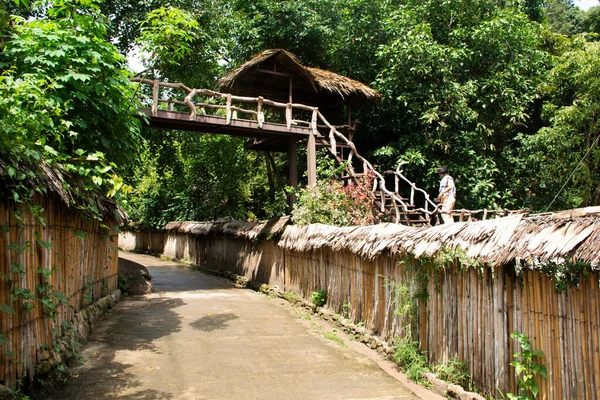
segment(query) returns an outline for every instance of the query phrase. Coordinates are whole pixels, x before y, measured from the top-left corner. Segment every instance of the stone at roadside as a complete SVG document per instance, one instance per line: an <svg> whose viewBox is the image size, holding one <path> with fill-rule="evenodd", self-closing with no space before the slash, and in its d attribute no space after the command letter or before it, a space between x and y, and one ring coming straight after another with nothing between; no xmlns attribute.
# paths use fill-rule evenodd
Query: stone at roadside
<svg viewBox="0 0 600 400"><path fill-rule="evenodd" d="M151 293L153 288L152 278L146 267L133 261L122 258L119 258L118 268L119 284L120 289L130 295L141 295Z"/></svg>

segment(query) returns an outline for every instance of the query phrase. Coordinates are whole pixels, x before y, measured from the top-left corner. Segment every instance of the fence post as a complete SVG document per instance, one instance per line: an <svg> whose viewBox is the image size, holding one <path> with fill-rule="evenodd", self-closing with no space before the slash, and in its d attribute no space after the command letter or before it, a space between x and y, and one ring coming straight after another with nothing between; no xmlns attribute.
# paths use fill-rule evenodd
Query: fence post
<svg viewBox="0 0 600 400"><path fill-rule="evenodd" d="M197 115L196 108L192 100L192 99L196 94L197 90L196 89L192 89L190 93L185 97L184 101L186 105L190 108L190 115L189 120L194 121L196 121Z"/></svg>
<svg viewBox="0 0 600 400"><path fill-rule="evenodd" d="M232 100L231 98L231 94L227 94L226 97L226 124L230 124L231 123L232 115L231 104Z"/></svg>
<svg viewBox="0 0 600 400"><path fill-rule="evenodd" d="M290 103L289 102L286 106L286 120L287 130L290 131L291 131L292 116L292 104Z"/></svg>
<svg viewBox="0 0 600 400"><path fill-rule="evenodd" d="M331 148L331 152L336 155L337 155L337 146L335 136L335 128L331 128L329 135Z"/></svg>
<svg viewBox="0 0 600 400"><path fill-rule="evenodd" d="M159 81L154 79L153 84L153 95L152 106L151 113L152 111L152 116L157 116L158 112L158 107L159 87Z"/></svg>
<svg viewBox="0 0 600 400"><path fill-rule="evenodd" d="M264 119L264 114L262 110L263 98L264 97L260 96L258 97L257 110L257 116L258 128L262 128L263 127Z"/></svg>
<svg viewBox="0 0 600 400"><path fill-rule="evenodd" d="M296 135L290 134L288 138L288 158L289 180L289 184L292 188L297 189L298 187L298 181L297 158L297 140ZM288 200L290 207L294 206L296 199L296 195L292 193L293 194L289 194Z"/></svg>

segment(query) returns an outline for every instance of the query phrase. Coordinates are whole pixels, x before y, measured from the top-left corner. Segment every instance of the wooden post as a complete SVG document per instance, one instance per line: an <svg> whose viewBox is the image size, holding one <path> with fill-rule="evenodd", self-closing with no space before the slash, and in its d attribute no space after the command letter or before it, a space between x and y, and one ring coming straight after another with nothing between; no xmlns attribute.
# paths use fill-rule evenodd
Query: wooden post
<svg viewBox="0 0 600 400"><path fill-rule="evenodd" d="M352 123L352 112L350 104L347 104L347 123L350 128L353 128ZM349 129L348 134L348 138L351 142L353 140L353 136L354 132L352 129Z"/></svg>
<svg viewBox="0 0 600 400"><path fill-rule="evenodd" d="M286 106L286 122L287 130L290 131L291 131L292 118L293 113L292 110L292 104L290 103L289 102Z"/></svg>
<svg viewBox="0 0 600 400"><path fill-rule="evenodd" d="M159 87L159 81L154 79L153 84L153 98L151 112L152 110L152 116L157 116L158 112L158 107Z"/></svg>
<svg viewBox="0 0 600 400"><path fill-rule="evenodd" d="M292 188L297 189L298 187L298 182L297 159L297 140L295 135L290 135L288 139L288 160L289 180L289 184ZM296 199L296 195L291 193L288 197L288 202L291 208L294 206Z"/></svg>
<svg viewBox="0 0 600 400"><path fill-rule="evenodd" d="M335 128L332 127L330 131L329 136L331 148L331 152L335 155L337 155L337 146L335 136ZM343 158L343 154L340 154L340 158Z"/></svg>
<svg viewBox="0 0 600 400"><path fill-rule="evenodd" d="M316 135L318 134L317 125L318 114L318 110L316 107L313 112L311 124L312 128L312 131L308 138L307 147L307 167L308 183L308 187L312 187L316 186L317 181L316 172Z"/></svg>
<svg viewBox="0 0 600 400"><path fill-rule="evenodd" d="M231 94L227 94L226 97L226 122L227 124L231 124L232 114L231 105L232 107L232 101Z"/></svg>
<svg viewBox="0 0 600 400"><path fill-rule="evenodd" d="M316 186L317 181L316 176L316 140L314 134L310 134L308 138L307 147L307 165L308 183L308 187L312 187Z"/></svg>
<svg viewBox="0 0 600 400"><path fill-rule="evenodd" d="M263 99L264 98L260 96L258 97L257 110L257 116L258 128L262 128L263 127L264 119L264 114L262 110Z"/></svg>
<svg viewBox="0 0 600 400"><path fill-rule="evenodd" d="M194 121L196 121L197 115L196 107L193 102L192 99L196 94L197 90L193 89L186 97L184 100L185 104L190 108L190 115L189 120Z"/></svg>

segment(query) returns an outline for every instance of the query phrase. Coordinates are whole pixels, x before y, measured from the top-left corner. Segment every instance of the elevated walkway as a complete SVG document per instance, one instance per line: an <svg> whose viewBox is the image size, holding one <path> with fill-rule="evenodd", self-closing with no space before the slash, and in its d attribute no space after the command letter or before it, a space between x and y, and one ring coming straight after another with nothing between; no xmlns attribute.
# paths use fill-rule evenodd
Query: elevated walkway
<svg viewBox="0 0 600 400"><path fill-rule="evenodd" d="M141 112L145 114L151 127L194 131L251 138L246 147L253 150L287 152L289 163L289 184L296 188L298 182L297 167L297 145L306 146L308 186L313 186L317 183L316 169L317 147L326 147L333 158L345 168L344 182L356 181L367 176L373 180L371 194L379 221L399 223L409 225L428 225L437 220L438 209L425 190L418 187L403 174L400 166L392 171L378 172L370 162L359 154L354 144L343 132L353 133L354 129L350 125L336 126L331 124L316 107L293 103L283 103L259 97L245 97L203 89L192 89L180 83L170 83L140 78L132 80L141 84L140 99L143 105ZM479 210L481 220L494 215L507 215L519 211L497 210ZM461 220L472 219L475 212L467 210L457 210L453 214ZM393 188L386 187L386 182L394 181Z"/></svg>

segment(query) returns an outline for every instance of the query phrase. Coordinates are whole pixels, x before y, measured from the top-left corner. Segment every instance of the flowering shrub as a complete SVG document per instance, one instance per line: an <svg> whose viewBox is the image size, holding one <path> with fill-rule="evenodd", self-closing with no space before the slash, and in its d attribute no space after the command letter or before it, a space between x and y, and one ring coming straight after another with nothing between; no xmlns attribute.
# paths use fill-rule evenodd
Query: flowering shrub
<svg viewBox="0 0 600 400"><path fill-rule="evenodd" d="M304 225L314 223L320 223L339 226L358 225L366 225L373 224L375 220L373 200L371 190L374 175L370 174L358 179L356 183L350 182L344 186L342 182L331 179L318 182L316 186L301 190L296 204L292 213L294 222L299 225Z"/></svg>

